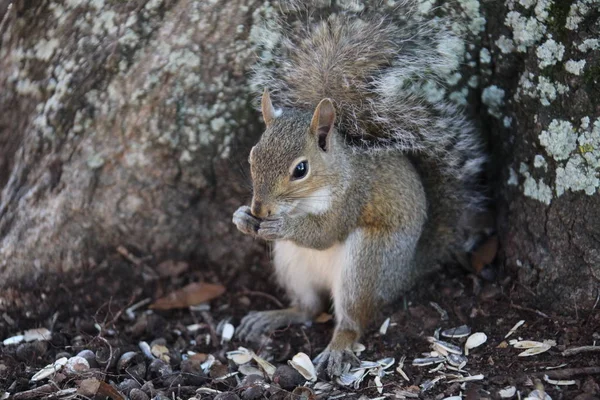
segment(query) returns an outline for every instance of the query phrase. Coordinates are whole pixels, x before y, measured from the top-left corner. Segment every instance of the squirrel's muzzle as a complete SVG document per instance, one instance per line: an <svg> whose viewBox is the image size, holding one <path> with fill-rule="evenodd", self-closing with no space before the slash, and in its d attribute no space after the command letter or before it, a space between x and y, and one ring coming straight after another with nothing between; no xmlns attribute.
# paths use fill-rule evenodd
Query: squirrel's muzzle
<svg viewBox="0 0 600 400"><path fill-rule="evenodd" d="M251 209L251 213L256 217L260 218L264 218L271 215L271 210L263 205L262 201L255 199L252 200Z"/></svg>

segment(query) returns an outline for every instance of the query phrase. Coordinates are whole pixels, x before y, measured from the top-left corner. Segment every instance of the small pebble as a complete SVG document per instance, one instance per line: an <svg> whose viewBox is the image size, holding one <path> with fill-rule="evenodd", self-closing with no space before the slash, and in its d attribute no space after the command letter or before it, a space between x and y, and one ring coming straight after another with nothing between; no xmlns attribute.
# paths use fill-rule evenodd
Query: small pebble
<svg viewBox="0 0 600 400"><path fill-rule="evenodd" d="M88 362L90 366L90 368L96 368L99 366L96 360L95 353L88 349L87 349L80 351L77 355L77 356L85 358Z"/></svg>
<svg viewBox="0 0 600 400"><path fill-rule="evenodd" d="M214 398L214 400L240 400L239 396L232 392L222 392L224 393L217 394Z"/></svg>
<svg viewBox="0 0 600 400"><path fill-rule="evenodd" d="M247 400L255 400L263 397L265 390L265 386L264 388L265 381L263 377L259 375L249 375L244 378L239 386L239 387L244 389L241 394L242 399Z"/></svg>
<svg viewBox="0 0 600 400"><path fill-rule="evenodd" d="M88 362L85 358L77 356L69 358L64 368L65 373L74 375L75 374L80 374L90 369L90 366Z"/></svg>
<svg viewBox="0 0 600 400"><path fill-rule="evenodd" d="M148 373L150 378L163 377L170 374L173 372L171 367L163 361L159 359L153 360L148 368Z"/></svg>
<svg viewBox="0 0 600 400"><path fill-rule="evenodd" d="M48 346L47 341L34 341L36 342L24 343L17 346L16 353L16 358L20 361L30 364L37 359L42 356L47 352Z"/></svg>
<svg viewBox="0 0 600 400"><path fill-rule="evenodd" d="M149 400L149 396L143 391L139 389L135 388L132 388L128 396L132 400Z"/></svg>
<svg viewBox="0 0 600 400"><path fill-rule="evenodd" d="M134 389L140 389L141 387L140 383L137 381L133 379L124 379L122 382L117 385L118 390L127 396L131 396L128 394Z"/></svg>
<svg viewBox="0 0 600 400"><path fill-rule="evenodd" d="M276 370L273 376L273 382L277 383L280 387L286 390L292 390L297 387L305 383L306 379L297 371L293 368L287 365L280 365Z"/></svg>
<svg viewBox="0 0 600 400"><path fill-rule="evenodd" d="M186 384L193 386L200 386L207 382L207 376L202 370L201 365L201 361L198 359L189 358L181 362L180 367L182 373Z"/></svg>

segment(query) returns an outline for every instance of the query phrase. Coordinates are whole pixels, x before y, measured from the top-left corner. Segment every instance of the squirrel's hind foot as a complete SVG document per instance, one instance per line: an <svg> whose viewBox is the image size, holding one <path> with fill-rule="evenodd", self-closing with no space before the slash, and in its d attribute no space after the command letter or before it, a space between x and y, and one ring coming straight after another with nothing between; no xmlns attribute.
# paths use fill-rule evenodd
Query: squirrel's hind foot
<svg viewBox="0 0 600 400"><path fill-rule="evenodd" d="M345 349L341 350L337 349L332 349L329 345L325 350L316 357L313 361L316 364L316 368L319 372L325 369L328 376L332 378L341 376L344 371L344 366L348 363L352 366L360 366L360 361L356 356L351 349Z"/></svg>
<svg viewBox="0 0 600 400"><path fill-rule="evenodd" d="M242 340L251 342L258 341L262 333L268 333L280 328L295 324L305 323L311 321L312 317L305 312L301 311L293 307L292 308L270 311L252 312L243 318L237 332L237 337Z"/></svg>

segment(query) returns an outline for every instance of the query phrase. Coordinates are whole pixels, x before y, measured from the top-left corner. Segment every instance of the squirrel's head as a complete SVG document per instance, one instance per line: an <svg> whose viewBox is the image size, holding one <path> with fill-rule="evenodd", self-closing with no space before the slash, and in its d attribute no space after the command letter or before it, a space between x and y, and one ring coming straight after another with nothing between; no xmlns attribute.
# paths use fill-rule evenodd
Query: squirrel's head
<svg viewBox="0 0 600 400"><path fill-rule="evenodd" d="M312 114L308 112L289 110L280 114L276 113L267 90L265 90L262 99L262 114L267 127L260 140L251 150L249 159L253 184L252 214L260 218L284 212L292 214L323 213L331 206L331 196L338 178L334 172L342 141L337 140L334 125L336 117L335 107L330 99L322 99Z"/></svg>

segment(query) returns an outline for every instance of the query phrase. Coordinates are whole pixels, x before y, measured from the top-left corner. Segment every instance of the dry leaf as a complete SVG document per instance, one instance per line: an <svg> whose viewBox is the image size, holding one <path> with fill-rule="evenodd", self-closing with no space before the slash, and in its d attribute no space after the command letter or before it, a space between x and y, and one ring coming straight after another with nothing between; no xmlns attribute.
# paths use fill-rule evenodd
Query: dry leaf
<svg viewBox="0 0 600 400"><path fill-rule="evenodd" d="M314 322L317 323L325 323L331 320L332 320L333 316L331 314L327 313L321 313L318 317L314 319Z"/></svg>
<svg viewBox="0 0 600 400"><path fill-rule="evenodd" d="M177 262L172 260L168 260L161 263L155 268L156 272L159 276L164 278L167 277L176 277L180 275L185 272L189 268L189 264L185 262Z"/></svg>
<svg viewBox="0 0 600 400"><path fill-rule="evenodd" d="M488 238L483 244L473 251L471 259L472 268L478 273L480 273L484 266L489 264L493 261L496 256L498 248L498 237L495 235Z"/></svg>
<svg viewBox="0 0 600 400"><path fill-rule="evenodd" d="M155 301L150 307L152 309L165 310L179 308L186 308L186 307L209 301L222 295L225 291L225 287L219 284L211 284L203 282L196 282L190 284Z"/></svg>

